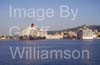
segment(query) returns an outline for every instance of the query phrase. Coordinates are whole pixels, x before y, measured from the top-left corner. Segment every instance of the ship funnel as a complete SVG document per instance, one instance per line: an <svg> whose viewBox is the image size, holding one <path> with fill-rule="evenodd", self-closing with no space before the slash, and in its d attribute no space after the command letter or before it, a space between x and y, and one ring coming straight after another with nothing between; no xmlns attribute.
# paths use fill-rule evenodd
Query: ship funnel
<svg viewBox="0 0 100 65"><path fill-rule="evenodd" d="M31 25L32 29L34 26L33 22Z"/></svg>

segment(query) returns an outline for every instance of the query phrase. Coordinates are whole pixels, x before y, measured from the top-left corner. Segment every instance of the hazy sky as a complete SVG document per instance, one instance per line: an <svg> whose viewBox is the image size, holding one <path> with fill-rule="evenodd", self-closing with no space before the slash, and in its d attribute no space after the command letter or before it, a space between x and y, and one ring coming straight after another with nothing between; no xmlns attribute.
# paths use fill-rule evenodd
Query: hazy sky
<svg viewBox="0 0 100 65"><path fill-rule="evenodd" d="M91 25L100 25L100 0L0 0L0 35L4 34L8 34L9 30L10 27L14 26L18 26L22 29L23 29L32 23L34 23L38 26L40 27L43 26L48 26L51 28L48 30L58 30L74 27L79 26L84 24ZM36 17L30 18L25 17L27 18L10 18L9 15L9 5L10 5L14 8L27 8L25 9L33 8L37 9L39 8L43 8L48 9L46 8L51 8L55 10L55 13L54 17L50 18L44 17L46 18L42 21L37 20ZM59 11L59 6L62 6L60 5L64 5L68 6L74 10L77 8L78 8L78 14L75 20L73 21L69 19L72 17L72 13L69 17L66 18L62 18L58 17ZM70 12L71 14L71 11Z"/></svg>

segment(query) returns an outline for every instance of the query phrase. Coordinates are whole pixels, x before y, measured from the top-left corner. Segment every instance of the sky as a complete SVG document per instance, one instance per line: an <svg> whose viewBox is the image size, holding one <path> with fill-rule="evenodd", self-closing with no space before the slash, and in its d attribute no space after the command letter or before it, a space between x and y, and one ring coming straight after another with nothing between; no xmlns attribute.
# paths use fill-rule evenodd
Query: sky
<svg viewBox="0 0 100 65"><path fill-rule="evenodd" d="M100 25L100 0L0 0L0 35L4 35L9 33L9 30L12 28L10 27L17 26L21 29L20 31L27 27L32 23L33 23L39 27L46 26L50 28L47 30L60 30L64 29L71 28L83 25L83 24L92 25ZM24 18L25 17L20 18L16 17L14 18L10 18L9 15L9 7L11 4L12 8L25 8L26 10L32 8L36 9L36 10L40 8L42 8L46 9L50 8L54 9L55 12L53 17L51 18L49 18L45 17L44 20L37 20L37 17L29 18L28 17ZM70 14L69 17L64 18L60 17L59 18L60 6L63 5L70 7L69 8L69 12ZM76 17L75 20L72 21L71 19L73 15L71 13L72 13L71 10L72 8L74 12L78 7L78 12Z"/></svg>

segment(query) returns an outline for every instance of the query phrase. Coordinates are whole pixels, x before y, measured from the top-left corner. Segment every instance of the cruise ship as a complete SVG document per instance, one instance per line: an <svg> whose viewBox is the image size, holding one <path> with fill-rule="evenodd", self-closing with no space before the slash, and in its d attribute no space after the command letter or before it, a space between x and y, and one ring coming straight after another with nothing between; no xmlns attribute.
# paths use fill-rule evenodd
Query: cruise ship
<svg viewBox="0 0 100 65"><path fill-rule="evenodd" d="M83 26L83 28L79 29L79 31L77 33L77 39L93 39L97 36L95 36L93 30L88 28L89 27Z"/></svg>
<svg viewBox="0 0 100 65"><path fill-rule="evenodd" d="M82 39L94 39L94 35L92 30L90 29L86 29L88 30L83 30L83 34Z"/></svg>
<svg viewBox="0 0 100 65"><path fill-rule="evenodd" d="M35 25L32 23L30 26L23 30L22 29L21 36L18 38L23 40L30 39L28 40L39 39L46 39L47 31L44 30L39 28Z"/></svg>
<svg viewBox="0 0 100 65"><path fill-rule="evenodd" d="M77 39L94 39L93 31L89 29L85 30L79 30L77 33Z"/></svg>

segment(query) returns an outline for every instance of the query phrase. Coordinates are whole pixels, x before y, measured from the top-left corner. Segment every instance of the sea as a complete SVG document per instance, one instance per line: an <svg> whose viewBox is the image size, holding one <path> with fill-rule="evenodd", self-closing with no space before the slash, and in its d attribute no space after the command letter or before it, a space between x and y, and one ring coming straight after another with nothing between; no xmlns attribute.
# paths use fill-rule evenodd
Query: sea
<svg viewBox="0 0 100 65"><path fill-rule="evenodd" d="M73 40L65 39L62 39L58 40L0 40L0 65L100 65L100 39L94 40ZM59 57L60 53L55 57L55 56L50 57L50 51L52 51L53 50L57 50L55 51L59 50L62 51L63 54L60 54L63 56ZM35 57L36 56L37 56L38 52L42 53L42 59L41 57ZM29 48L36 48L35 53L33 49L32 51L31 49L31 53L28 51L30 51ZM48 55L44 54L47 50L48 51ZM23 56L19 56L18 53L23 54ZM82 51L88 51L89 53L84 52ZM33 54L34 56L34 58L31 56L30 55L31 55ZM26 52L23 52L23 48L25 48L24 51ZM86 55L82 55L83 52ZM27 56L26 58L26 54L27 55L29 56ZM17 52L16 50L17 48ZM18 51L19 49L19 53ZM34 54L36 54L35 56ZM41 54L39 55L41 56ZM44 59L43 57L44 55ZM42 51L43 50L45 51ZM17 55L14 55L15 54ZM28 54L31 54L29 55Z"/></svg>

